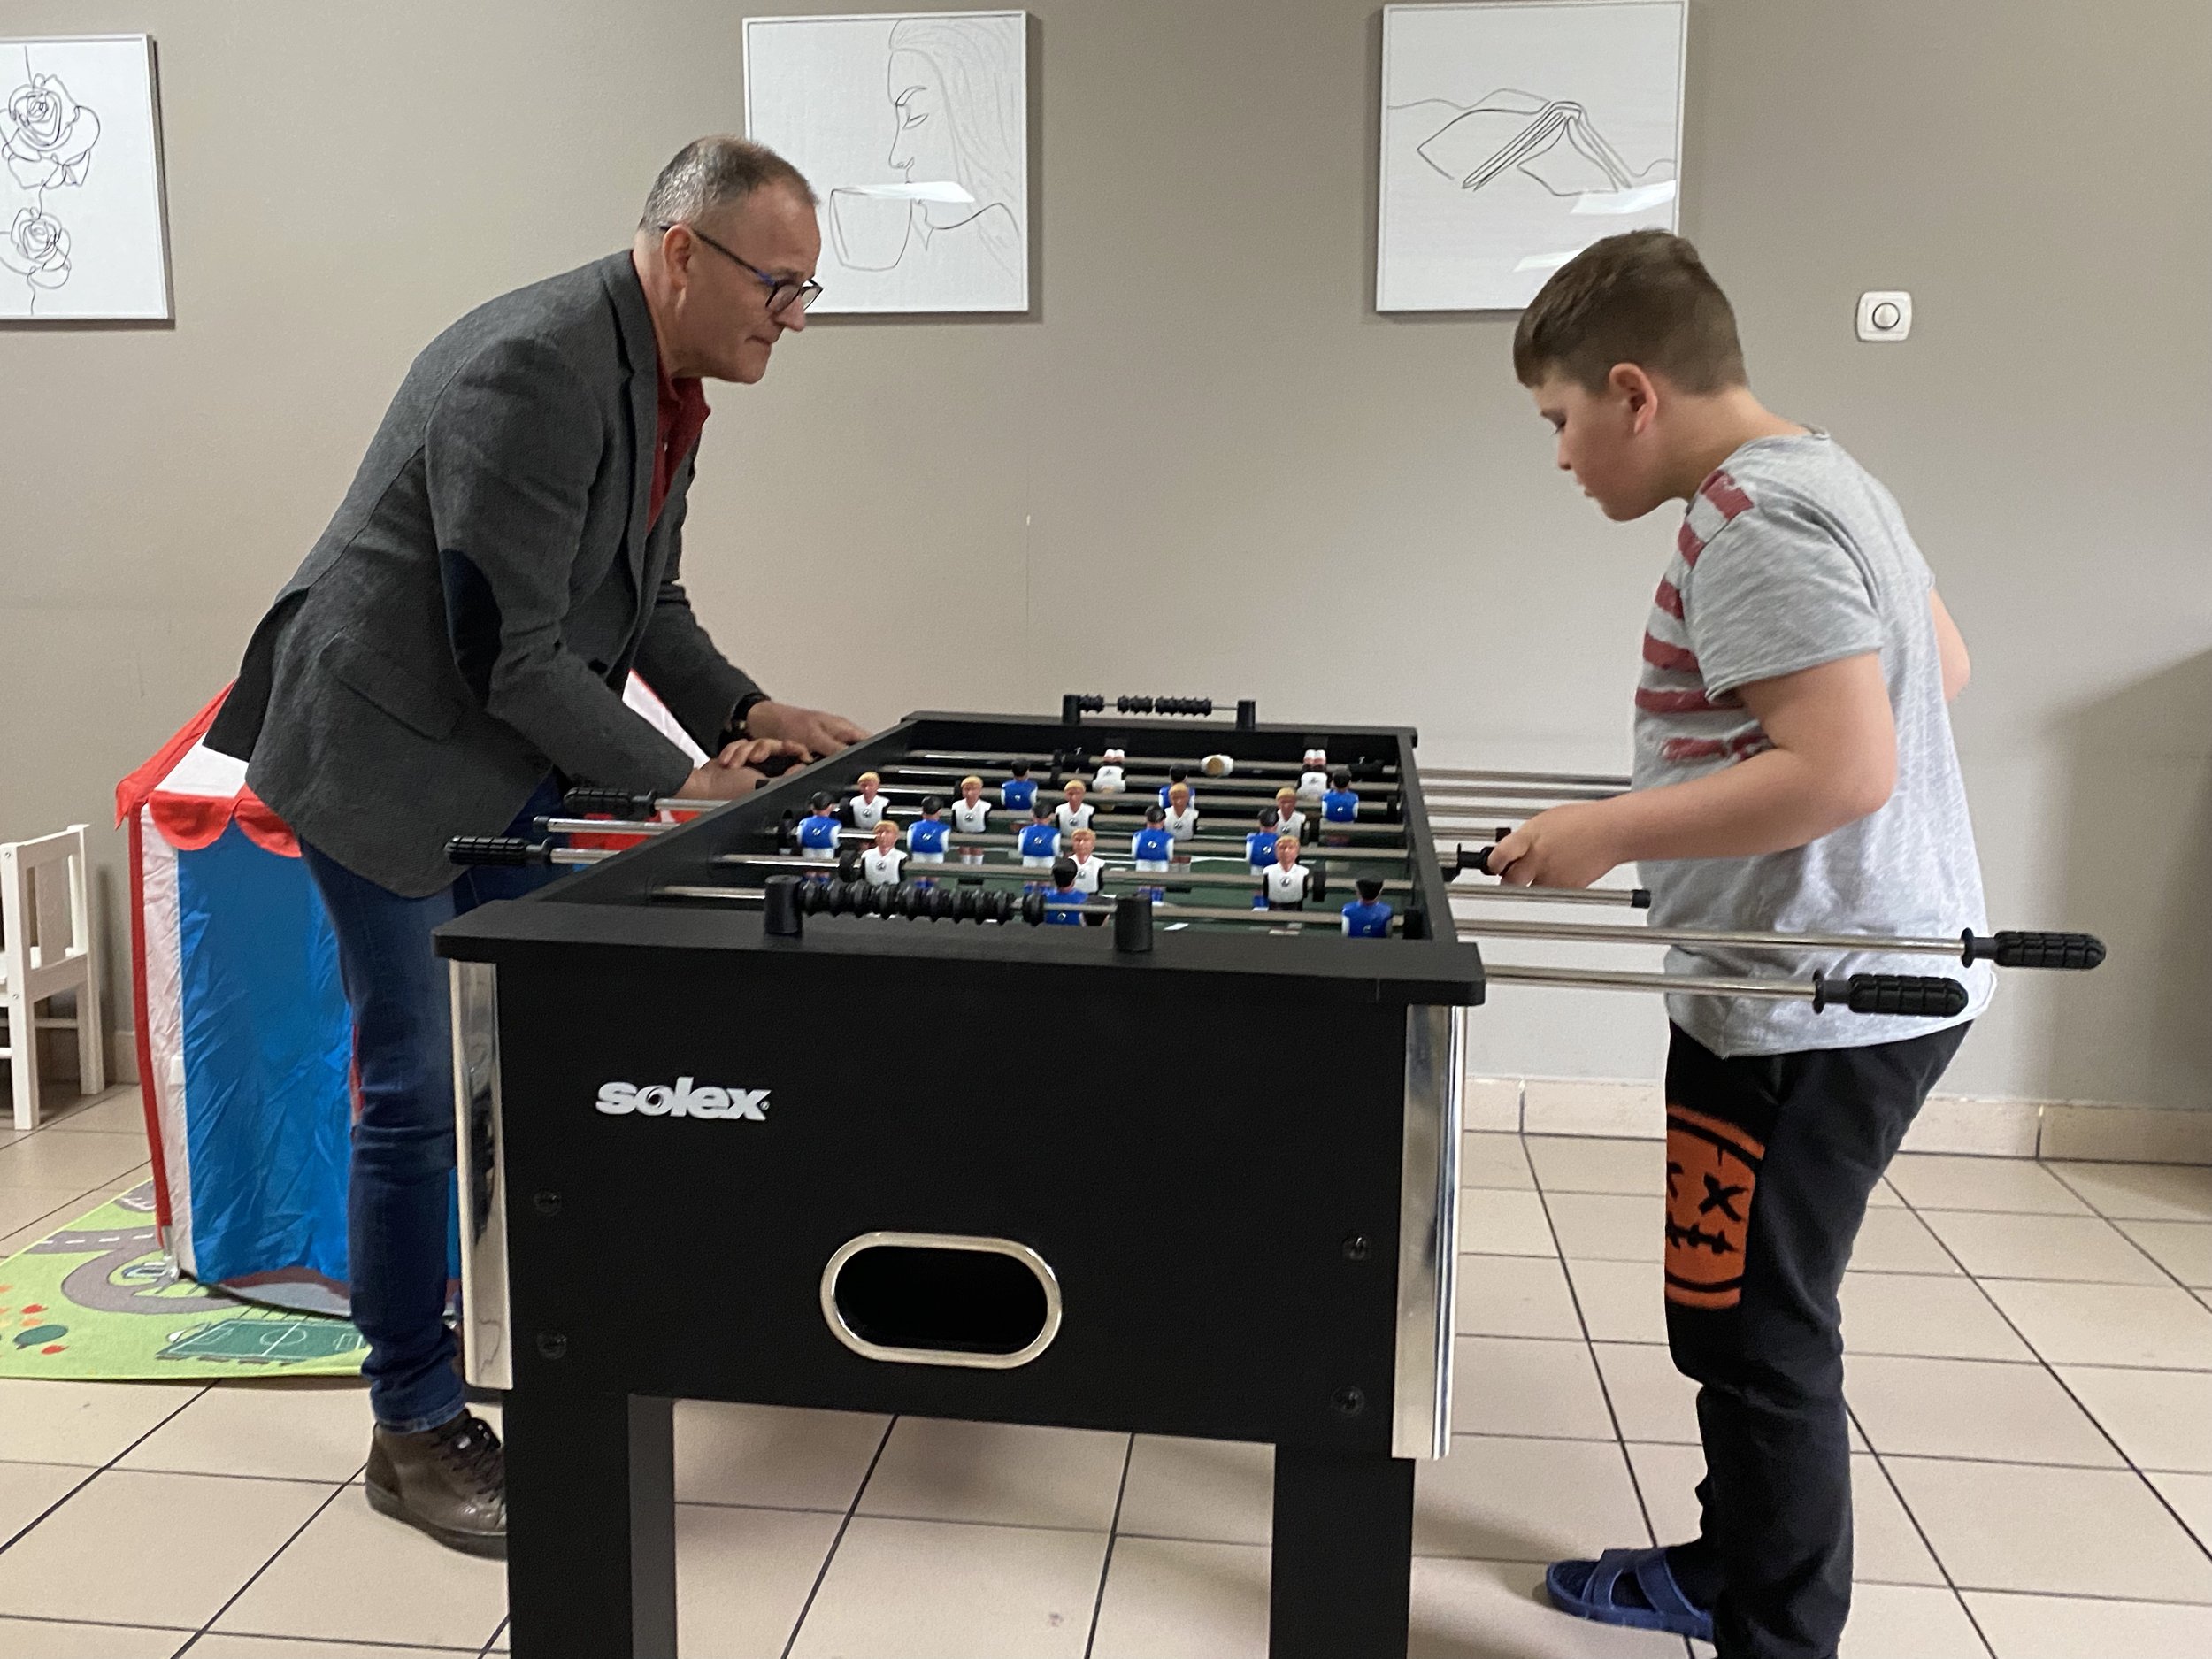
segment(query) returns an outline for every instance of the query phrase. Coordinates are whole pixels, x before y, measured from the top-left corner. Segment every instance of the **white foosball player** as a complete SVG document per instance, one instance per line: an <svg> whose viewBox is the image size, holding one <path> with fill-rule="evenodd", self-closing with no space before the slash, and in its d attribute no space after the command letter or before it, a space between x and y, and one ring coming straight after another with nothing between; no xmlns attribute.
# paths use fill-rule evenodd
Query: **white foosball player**
<svg viewBox="0 0 2212 1659"><path fill-rule="evenodd" d="M1096 854L1094 833L1087 827L1072 832L1071 850L1076 871L1076 887L1087 897L1098 895L1102 889L1105 862Z"/></svg>
<svg viewBox="0 0 2212 1659"><path fill-rule="evenodd" d="M1124 750L1115 747L1105 751L1092 778L1092 788L1101 795L1118 795L1125 788L1125 755Z"/></svg>
<svg viewBox="0 0 2212 1659"><path fill-rule="evenodd" d="M1298 861L1299 843L1290 836L1279 836L1275 844L1276 862L1265 870L1260 898L1269 910L1302 910L1310 893L1311 880L1310 871Z"/></svg>
<svg viewBox="0 0 2212 1659"><path fill-rule="evenodd" d="M1294 788L1286 785L1277 790L1275 801L1279 833L1294 837L1302 842L1307 840L1308 816L1299 809L1297 794Z"/></svg>
<svg viewBox="0 0 2212 1659"><path fill-rule="evenodd" d="M1065 785L1064 803L1055 810L1055 821L1064 835L1071 835L1075 831L1090 828L1095 809L1086 803L1087 786L1081 778L1072 778Z"/></svg>
<svg viewBox="0 0 2212 1659"><path fill-rule="evenodd" d="M1305 750L1302 768L1296 791L1298 800L1303 803L1318 804L1330 787L1329 769L1325 750L1317 748Z"/></svg>
<svg viewBox="0 0 2212 1659"><path fill-rule="evenodd" d="M862 773L856 780L860 791L848 803L853 826L864 832L873 832L882 820L890 803L879 794L880 780L877 773L872 771Z"/></svg>
<svg viewBox="0 0 2212 1659"><path fill-rule="evenodd" d="M991 806L982 796L983 786L979 777L971 775L961 780L959 798L951 806L952 825L956 833L965 834L987 833Z"/></svg>
<svg viewBox="0 0 2212 1659"><path fill-rule="evenodd" d="M1178 782L1170 786L1167 809L1164 815L1164 826L1173 839L1179 841L1188 839L1196 833L1199 814L1191 799L1191 793L1187 784Z"/></svg>
<svg viewBox="0 0 2212 1659"><path fill-rule="evenodd" d="M896 847L898 826L895 822L881 821L874 827L875 844L861 856L863 879L872 887L895 887L900 883L902 869L910 855Z"/></svg>

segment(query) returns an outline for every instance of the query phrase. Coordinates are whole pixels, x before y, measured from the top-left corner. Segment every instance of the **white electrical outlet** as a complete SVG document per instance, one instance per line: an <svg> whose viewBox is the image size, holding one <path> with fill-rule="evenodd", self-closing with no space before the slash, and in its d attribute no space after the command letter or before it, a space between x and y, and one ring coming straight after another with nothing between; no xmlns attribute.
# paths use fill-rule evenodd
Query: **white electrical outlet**
<svg viewBox="0 0 2212 1659"><path fill-rule="evenodd" d="M1909 292L1901 290L1864 291L1859 297L1856 309L1856 332L1858 339L1864 342L1901 342L1909 336L1912 320L1912 297Z"/></svg>

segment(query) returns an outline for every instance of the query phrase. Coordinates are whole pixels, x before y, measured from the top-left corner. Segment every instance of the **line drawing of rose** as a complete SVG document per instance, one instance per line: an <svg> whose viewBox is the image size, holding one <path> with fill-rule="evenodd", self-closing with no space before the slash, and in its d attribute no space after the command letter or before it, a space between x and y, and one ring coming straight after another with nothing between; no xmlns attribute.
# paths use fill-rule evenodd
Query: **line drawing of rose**
<svg viewBox="0 0 2212 1659"><path fill-rule="evenodd" d="M58 76L32 72L27 84L17 87L0 112L0 154L22 188L35 190L83 183L89 167L90 153L101 133L96 111L74 102Z"/></svg>
<svg viewBox="0 0 2212 1659"><path fill-rule="evenodd" d="M50 213L26 208L18 212L4 242L0 242L0 264L26 279L34 288L56 288L65 284L70 274L70 240L65 227Z"/></svg>

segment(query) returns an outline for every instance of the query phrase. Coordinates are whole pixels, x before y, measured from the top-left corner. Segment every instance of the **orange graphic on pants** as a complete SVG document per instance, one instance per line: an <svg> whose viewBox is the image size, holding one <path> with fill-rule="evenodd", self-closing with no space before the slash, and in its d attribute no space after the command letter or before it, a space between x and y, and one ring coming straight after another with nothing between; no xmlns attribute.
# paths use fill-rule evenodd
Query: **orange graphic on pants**
<svg viewBox="0 0 2212 1659"><path fill-rule="evenodd" d="M1664 1269L1666 1299L1688 1307L1716 1310L1733 1308L1740 1300L1748 1222L1763 1151L1763 1144L1735 1125L1676 1104L1668 1108L1667 1169Z"/></svg>

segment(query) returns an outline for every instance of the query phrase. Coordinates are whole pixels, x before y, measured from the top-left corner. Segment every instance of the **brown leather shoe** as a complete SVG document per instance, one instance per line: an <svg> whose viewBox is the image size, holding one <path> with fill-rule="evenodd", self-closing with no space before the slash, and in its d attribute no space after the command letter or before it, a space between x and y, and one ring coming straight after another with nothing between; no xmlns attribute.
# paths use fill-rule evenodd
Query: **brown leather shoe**
<svg viewBox="0 0 2212 1659"><path fill-rule="evenodd" d="M503 1455L497 1435L484 1421L465 1410L442 1425L418 1432L398 1432L376 1425L365 1476L367 1498L373 1509L416 1527L449 1547L470 1554L504 1558L506 1538Z"/></svg>

